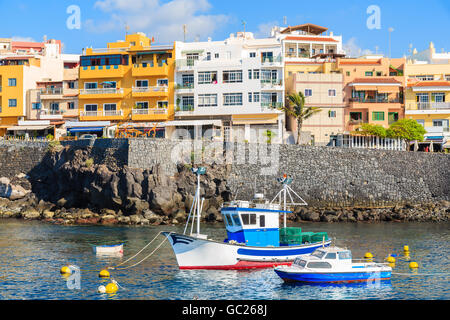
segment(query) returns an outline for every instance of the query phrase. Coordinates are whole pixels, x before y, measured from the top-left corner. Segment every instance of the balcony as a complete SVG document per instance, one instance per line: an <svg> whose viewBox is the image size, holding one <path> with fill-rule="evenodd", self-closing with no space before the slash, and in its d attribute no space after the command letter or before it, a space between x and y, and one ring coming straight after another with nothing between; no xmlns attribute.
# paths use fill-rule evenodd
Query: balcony
<svg viewBox="0 0 450 320"><path fill-rule="evenodd" d="M188 71L193 70L198 60L186 59L177 59L175 63L177 71Z"/></svg>
<svg viewBox="0 0 450 320"><path fill-rule="evenodd" d="M63 88L59 87L57 88L46 88L40 89L40 98L41 100L52 99L62 99L63 97L64 91L63 93Z"/></svg>
<svg viewBox="0 0 450 320"><path fill-rule="evenodd" d="M122 119L124 114L122 110L105 110L101 111L97 110L98 111L81 111L80 114L80 118L83 120L100 120L98 119L107 120L120 120Z"/></svg>
<svg viewBox="0 0 450 320"><path fill-rule="evenodd" d="M446 114L450 113L450 102L407 102L406 105L405 115L415 115L436 114Z"/></svg>
<svg viewBox="0 0 450 320"><path fill-rule="evenodd" d="M275 109L279 109L283 107L283 103L281 102L261 102L261 105L262 109L271 109L271 110Z"/></svg>
<svg viewBox="0 0 450 320"><path fill-rule="evenodd" d="M267 79L265 80L261 80L261 86L262 90L274 90L279 91L284 89L283 85L283 81L279 79Z"/></svg>
<svg viewBox="0 0 450 320"><path fill-rule="evenodd" d="M110 66L88 66L80 67L80 79L88 79L109 78L122 78L125 73L125 66L121 65L114 65Z"/></svg>
<svg viewBox="0 0 450 320"><path fill-rule="evenodd" d="M169 65L165 63L161 62L155 64L152 62L148 63L146 63L134 64L132 70L132 75L133 77L154 76L168 76L169 74Z"/></svg>
<svg viewBox="0 0 450 320"><path fill-rule="evenodd" d="M391 99L384 97L371 98L367 98L353 97L355 98L351 98L350 101L352 103L402 103L402 101L400 99L396 98Z"/></svg>
<svg viewBox="0 0 450 320"><path fill-rule="evenodd" d="M450 102L417 102L416 104L417 110L441 110L446 109L450 110Z"/></svg>
<svg viewBox="0 0 450 320"><path fill-rule="evenodd" d="M168 87L166 86L154 86L152 87L133 87L132 90L132 96L135 97L164 97L168 96Z"/></svg>
<svg viewBox="0 0 450 320"><path fill-rule="evenodd" d="M80 89L80 93L79 98L82 99L87 99L106 98L122 98L124 93L124 91L122 87L121 89L115 88L97 88L95 89Z"/></svg>
<svg viewBox="0 0 450 320"><path fill-rule="evenodd" d="M280 56L276 56L278 57L267 57L263 59L262 58L261 64L263 68L267 67L271 68L272 67L281 67L283 66L282 57Z"/></svg>
<svg viewBox="0 0 450 320"><path fill-rule="evenodd" d="M169 114L169 110L165 108L150 108L146 109L133 109L132 112L132 120L140 121L161 121L168 120Z"/></svg>
<svg viewBox="0 0 450 320"><path fill-rule="evenodd" d="M176 89L177 93L181 94L185 94L194 93L194 83L186 83L184 84L178 84L176 85Z"/></svg>

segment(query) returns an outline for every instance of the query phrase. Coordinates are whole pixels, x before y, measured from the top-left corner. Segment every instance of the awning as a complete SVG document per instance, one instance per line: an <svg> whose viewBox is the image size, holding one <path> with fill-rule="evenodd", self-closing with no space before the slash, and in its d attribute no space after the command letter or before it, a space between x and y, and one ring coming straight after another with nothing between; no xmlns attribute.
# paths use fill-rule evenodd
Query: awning
<svg viewBox="0 0 450 320"><path fill-rule="evenodd" d="M278 123L278 115L273 116L261 115L235 115L232 117L232 121L234 125L256 124L274 124Z"/></svg>
<svg viewBox="0 0 450 320"><path fill-rule="evenodd" d="M165 123L166 128L167 127L182 126L204 126L209 125L218 126L222 127L222 121L220 120L187 120L185 121L181 120L179 121L169 121Z"/></svg>
<svg viewBox="0 0 450 320"><path fill-rule="evenodd" d="M358 86L354 86L354 90L357 91L375 91L377 88L374 86L370 86L356 85Z"/></svg>
<svg viewBox="0 0 450 320"><path fill-rule="evenodd" d="M44 125L40 125L42 126L15 126L8 128L7 127L7 131L36 131L48 129L52 128L52 126Z"/></svg>
<svg viewBox="0 0 450 320"><path fill-rule="evenodd" d="M399 92L400 87L396 86L378 86L377 89L378 93L395 93Z"/></svg>
<svg viewBox="0 0 450 320"><path fill-rule="evenodd" d="M73 132L102 132L104 128L105 127L76 127L72 128L68 128L67 131L72 133Z"/></svg>
<svg viewBox="0 0 450 320"><path fill-rule="evenodd" d="M203 50L197 49L199 50L187 50L180 52L183 54L189 54L198 53L200 54L204 52L204 50Z"/></svg>

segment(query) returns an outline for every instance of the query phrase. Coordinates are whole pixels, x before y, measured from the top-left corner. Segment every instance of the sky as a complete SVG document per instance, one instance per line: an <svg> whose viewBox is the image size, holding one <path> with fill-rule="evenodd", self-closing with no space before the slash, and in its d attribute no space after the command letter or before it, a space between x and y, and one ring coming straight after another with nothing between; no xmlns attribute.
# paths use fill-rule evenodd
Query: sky
<svg viewBox="0 0 450 320"><path fill-rule="evenodd" d="M154 38L157 44L167 44L177 40L183 40L183 23L187 26L187 41L206 40L209 36L214 40L224 40L232 33L244 30L244 20L246 31L252 32L258 37L268 36L273 25L284 26L311 23L326 27L336 35L341 35L346 49L356 55L368 53L382 53L389 56L389 28L394 29L391 33L391 56L398 58L409 54L411 47L421 51L427 49L430 42L434 43L437 52L450 52L450 0L429 0L425 1L411 0L322 0L318 1L290 0L135 0L15 0L0 0L0 38L11 38L19 40L41 41L44 37L62 40L64 53L80 54L85 47L105 48L107 43L124 39L127 25L129 33L141 31Z"/></svg>

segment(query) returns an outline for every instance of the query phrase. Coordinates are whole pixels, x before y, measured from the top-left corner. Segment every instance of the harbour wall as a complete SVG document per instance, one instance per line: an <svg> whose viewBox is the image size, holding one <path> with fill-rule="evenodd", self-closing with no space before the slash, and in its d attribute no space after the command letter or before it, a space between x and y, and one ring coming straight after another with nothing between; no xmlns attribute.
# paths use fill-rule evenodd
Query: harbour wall
<svg viewBox="0 0 450 320"><path fill-rule="evenodd" d="M226 181L233 198L250 199L256 193L263 193L271 200L282 186L275 180L285 174L293 178L292 189L304 198L310 206L321 207L379 207L410 203L427 203L440 200L450 201L450 155L434 153L420 153L382 150L350 149L288 145L279 145L201 142L152 139L99 139L95 141L86 140L61 143L75 149L89 149L94 163L119 168L125 166L132 168L145 170L160 166L161 174L173 178L178 171L177 164L214 166L226 168ZM0 176L11 178L20 173L26 174L40 163L46 157L49 149L48 143L0 141Z"/></svg>

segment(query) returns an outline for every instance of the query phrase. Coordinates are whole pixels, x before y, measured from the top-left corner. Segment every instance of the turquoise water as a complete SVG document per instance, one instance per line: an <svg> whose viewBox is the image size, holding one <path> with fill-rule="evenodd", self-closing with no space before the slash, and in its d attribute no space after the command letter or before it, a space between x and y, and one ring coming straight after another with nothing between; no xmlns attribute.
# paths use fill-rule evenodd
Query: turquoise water
<svg viewBox="0 0 450 320"><path fill-rule="evenodd" d="M390 254L399 254L394 273L391 281L373 285L362 284L342 285L298 285L286 284L270 269L250 271L206 271L178 270L175 257L167 241L153 257L131 269L112 272L112 277L122 286L115 295L97 293L97 287L109 282L98 278L98 271L107 265L115 265L135 254L162 230L183 232L183 226L145 227L119 226L115 227L97 226L65 226L15 220L0 220L0 299L36 299L141 300L205 299L216 300L277 300L281 299L296 300L320 299L335 300L398 299L407 300L428 299L437 300L450 299L450 279L449 256L450 224L412 223L334 224L318 223L292 224L292 226L301 226L304 231L327 231L336 241L336 245L350 247L355 258L361 258L368 250L379 260ZM123 257L96 257L92 250L92 244L108 244L125 242ZM68 263L81 268L79 285L80 289L69 289L68 282L59 272L60 268ZM412 273L401 257L404 245L409 245L411 260L419 263L418 274ZM212 239L223 239L225 235L220 225L202 227L202 233L211 235ZM163 240L162 236L158 240L132 263L147 255Z"/></svg>

